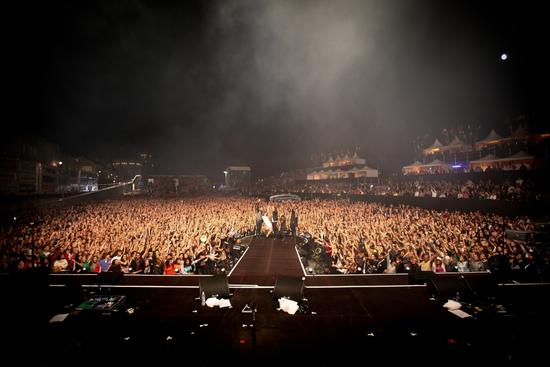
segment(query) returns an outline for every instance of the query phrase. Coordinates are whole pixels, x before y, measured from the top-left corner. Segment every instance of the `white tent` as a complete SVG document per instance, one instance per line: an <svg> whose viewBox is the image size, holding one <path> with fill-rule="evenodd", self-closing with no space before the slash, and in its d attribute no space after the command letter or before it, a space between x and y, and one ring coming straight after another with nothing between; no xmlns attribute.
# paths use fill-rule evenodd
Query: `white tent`
<svg viewBox="0 0 550 367"><path fill-rule="evenodd" d="M436 138L434 142L430 147L423 149L424 155L429 155L434 154L440 151L443 146L440 141Z"/></svg>
<svg viewBox="0 0 550 367"><path fill-rule="evenodd" d="M475 160L470 162L470 170L480 169L484 171L489 168L497 169L510 170L516 170L523 166L529 169L533 168L534 160L534 156L530 155L523 151L517 153L508 157L503 158L499 158L491 154L487 155L479 160Z"/></svg>
<svg viewBox="0 0 550 367"><path fill-rule="evenodd" d="M493 130L495 129L491 130L488 136L484 139L475 143L475 149L478 150L482 149L485 147L494 145L502 143L505 139L504 139L499 135Z"/></svg>
<svg viewBox="0 0 550 367"><path fill-rule="evenodd" d="M407 165L402 167L402 173L405 175L412 174L416 174L420 173L420 171L419 167L422 166L422 163L418 161L416 161L409 165Z"/></svg>

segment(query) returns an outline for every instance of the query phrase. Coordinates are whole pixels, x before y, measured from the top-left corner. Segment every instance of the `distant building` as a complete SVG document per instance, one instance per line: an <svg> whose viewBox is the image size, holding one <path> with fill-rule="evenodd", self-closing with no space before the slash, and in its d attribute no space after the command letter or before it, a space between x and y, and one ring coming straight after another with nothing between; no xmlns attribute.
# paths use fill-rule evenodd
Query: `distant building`
<svg viewBox="0 0 550 367"><path fill-rule="evenodd" d="M127 182L133 179L137 175L142 175L142 171L143 165L141 161L137 159L121 159L117 160L113 160L112 165L113 169L113 173L112 182Z"/></svg>
<svg viewBox="0 0 550 367"><path fill-rule="evenodd" d="M8 158L0 157L0 195L9 195L18 193L18 189L17 170L18 166L17 164L17 160L13 158Z"/></svg>
<svg viewBox="0 0 550 367"><path fill-rule="evenodd" d="M445 173L449 173L453 171L453 167L452 165L436 159L431 162L424 164L418 161L411 164L403 167L402 170L403 175L426 174Z"/></svg>
<svg viewBox="0 0 550 367"><path fill-rule="evenodd" d="M251 168L247 166L228 166L224 172L225 176L225 183L226 187L231 188L235 188L245 186L250 184L251 178Z"/></svg>
<svg viewBox="0 0 550 367"><path fill-rule="evenodd" d="M162 175L149 175L147 179L147 189L151 194L161 196L179 196L183 195L206 194L210 189L210 185L206 176L202 175Z"/></svg>
<svg viewBox="0 0 550 367"><path fill-rule="evenodd" d="M356 152L354 155L350 155L338 156L334 159L331 157L322 164L322 168L313 169L307 173L307 181L316 180L353 179L360 178L378 178L378 170L370 167L366 165L366 160L359 157Z"/></svg>
<svg viewBox="0 0 550 367"><path fill-rule="evenodd" d="M351 156L347 154L343 156L337 156L335 160L331 157L326 161L322 163L323 168L342 167L361 165L366 165L366 160L362 158L358 157L357 153Z"/></svg>
<svg viewBox="0 0 550 367"><path fill-rule="evenodd" d="M1 145L0 156L8 158L13 158L25 161L34 162L39 162L50 165L60 160L61 156L59 146L56 145L41 138L16 136L5 140Z"/></svg>
<svg viewBox="0 0 550 367"><path fill-rule="evenodd" d="M59 188L59 171L55 166L41 163L37 163L36 172L37 189L36 191L37 193L52 194L58 192Z"/></svg>
<svg viewBox="0 0 550 367"><path fill-rule="evenodd" d="M39 194L43 194L54 193L58 191L59 173L58 162L61 158L58 146L43 139L34 137L25 137L17 136L5 140L0 151L0 195Z"/></svg>
<svg viewBox="0 0 550 367"><path fill-rule="evenodd" d="M84 157L75 158L75 162L77 167L77 176L76 181L77 189L79 192L83 192L98 191L98 181L100 172L103 170L103 166L94 161L91 160Z"/></svg>
<svg viewBox="0 0 550 367"><path fill-rule="evenodd" d="M550 132L546 130L537 133L528 131L523 125L518 125L508 136L500 135L493 129L481 140L465 142L456 135L448 144L443 144L437 137L432 145L422 150L423 158L401 168L404 175L417 174L426 174L456 172L460 172L472 170L477 171L484 171L488 169L506 170L533 169L544 165L543 161L547 161L547 147L550 136ZM426 160L432 160L428 164Z"/></svg>
<svg viewBox="0 0 550 367"><path fill-rule="evenodd" d="M142 165L142 173L140 173L144 176L148 176L152 174L153 174L155 166L153 162L153 157L151 153L145 152L141 152L143 153L139 153L139 158L140 162Z"/></svg>
<svg viewBox="0 0 550 367"><path fill-rule="evenodd" d="M526 169L533 169L534 165L535 157L525 152L521 151L513 155L506 157L500 158L490 154L480 159L471 161L469 163L471 171L485 171L489 169L494 170L505 170L503 171Z"/></svg>
<svg viewBox="0 0 550 367"><path fill-rule="evenodd" d="M470 152L473 150L471 145L465 143L456 136L449 144L445 145L441 144L441 142L436 138L434 142L430 147L425 148L423 151L424 156L431 156L439 153L442 154L453 154Z"/></svg>
<svg viewBox="0 0 550 367"><path fill-rule="evenodd" d="M69 156L65 156L62 161L52 164L56 169L58 173L58 193L68 193L89 192L98 191L99 187L99 179L100 173L104 171L104 166L93 160L83 157L74 158Z"/></svg>

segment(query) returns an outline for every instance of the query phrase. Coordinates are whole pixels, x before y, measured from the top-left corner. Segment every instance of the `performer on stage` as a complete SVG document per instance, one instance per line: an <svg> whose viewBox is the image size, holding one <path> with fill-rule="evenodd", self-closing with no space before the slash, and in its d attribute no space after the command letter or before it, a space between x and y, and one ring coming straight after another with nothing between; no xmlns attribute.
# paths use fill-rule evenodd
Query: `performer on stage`
<svg viewBox="0 0 550 367"><path fill-rule="evenodd" d="M262 213L259 207L257 208L255 216L256 216L255 231L254 235L258 237L261 233L261 227L263 222L263 218Z"/></svg>
<svg viewBox="0 0 550 367"><path fill-rule="evenodd" d="M275 236L277 236L278 232L278 221L279 217L278 216L278 212L276 207L274 207L272 214L272 225Z"/></svg>
<svg viewBox="0 0 550 367"><path fill-rule="evenodd" d="M296 231L298 223L298 218L296 214L294 209L291 210L290 224L291 234L292 236L296 236Z"/></svg>
<svg viewBox="0 0 550 367"><path fill-rule="evenodd" d="M280 218L280 220L279 231L282 236L285 236L287 231L286 217L285 217L284 213L283 213Z"/></svg>
<svg viewBox="0 0 550 367"><path fill-rule="evenodd" d="M273 234L273 226L266 212L264 214L262 218L263 220L263 222L267 229L267 232L266 237L269 237L270 234Z"/></svg>

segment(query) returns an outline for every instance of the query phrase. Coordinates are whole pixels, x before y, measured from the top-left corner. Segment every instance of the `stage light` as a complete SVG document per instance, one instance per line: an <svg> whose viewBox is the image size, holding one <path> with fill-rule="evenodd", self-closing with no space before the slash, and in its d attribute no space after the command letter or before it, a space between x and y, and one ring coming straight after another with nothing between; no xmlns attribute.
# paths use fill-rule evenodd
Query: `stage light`
<svg viewBox="0 0 550 367"><path fill-rule="evenodd" d="M61 165L64 163L61 161L59 161L58 164Z"/></svg>
<svg viewBox="0 0 550 367"><path fill-rule="evenodd" d="M505 53L501 54L501 57L500 57L502 61L504 61L508 59L508 55Z"/></svg>

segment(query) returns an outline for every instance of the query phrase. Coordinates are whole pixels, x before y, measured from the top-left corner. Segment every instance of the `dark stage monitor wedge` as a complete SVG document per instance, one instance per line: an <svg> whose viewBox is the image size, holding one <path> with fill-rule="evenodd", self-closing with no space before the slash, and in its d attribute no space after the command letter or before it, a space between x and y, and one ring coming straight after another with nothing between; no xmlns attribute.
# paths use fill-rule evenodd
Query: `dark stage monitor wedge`
<svg viewBox="0 0 550 367"><path fill-rule="evenodd" d="M282 297L286 297L290 299L298 302L302 301L303 297L304 279L301 277L291 277L281 276L283 277L278 277L276 281L273 295L277 299Z"/></svg>
<svg viewBox="0 0 550 367"><path fill-rule="evenodd" d="M222 298L229 298L230 294L228 284L228 280L226 275L215 275L213 276L201 277L199 282L200 294L201 296L203 291L207 299L212 296Z"/></svg>

